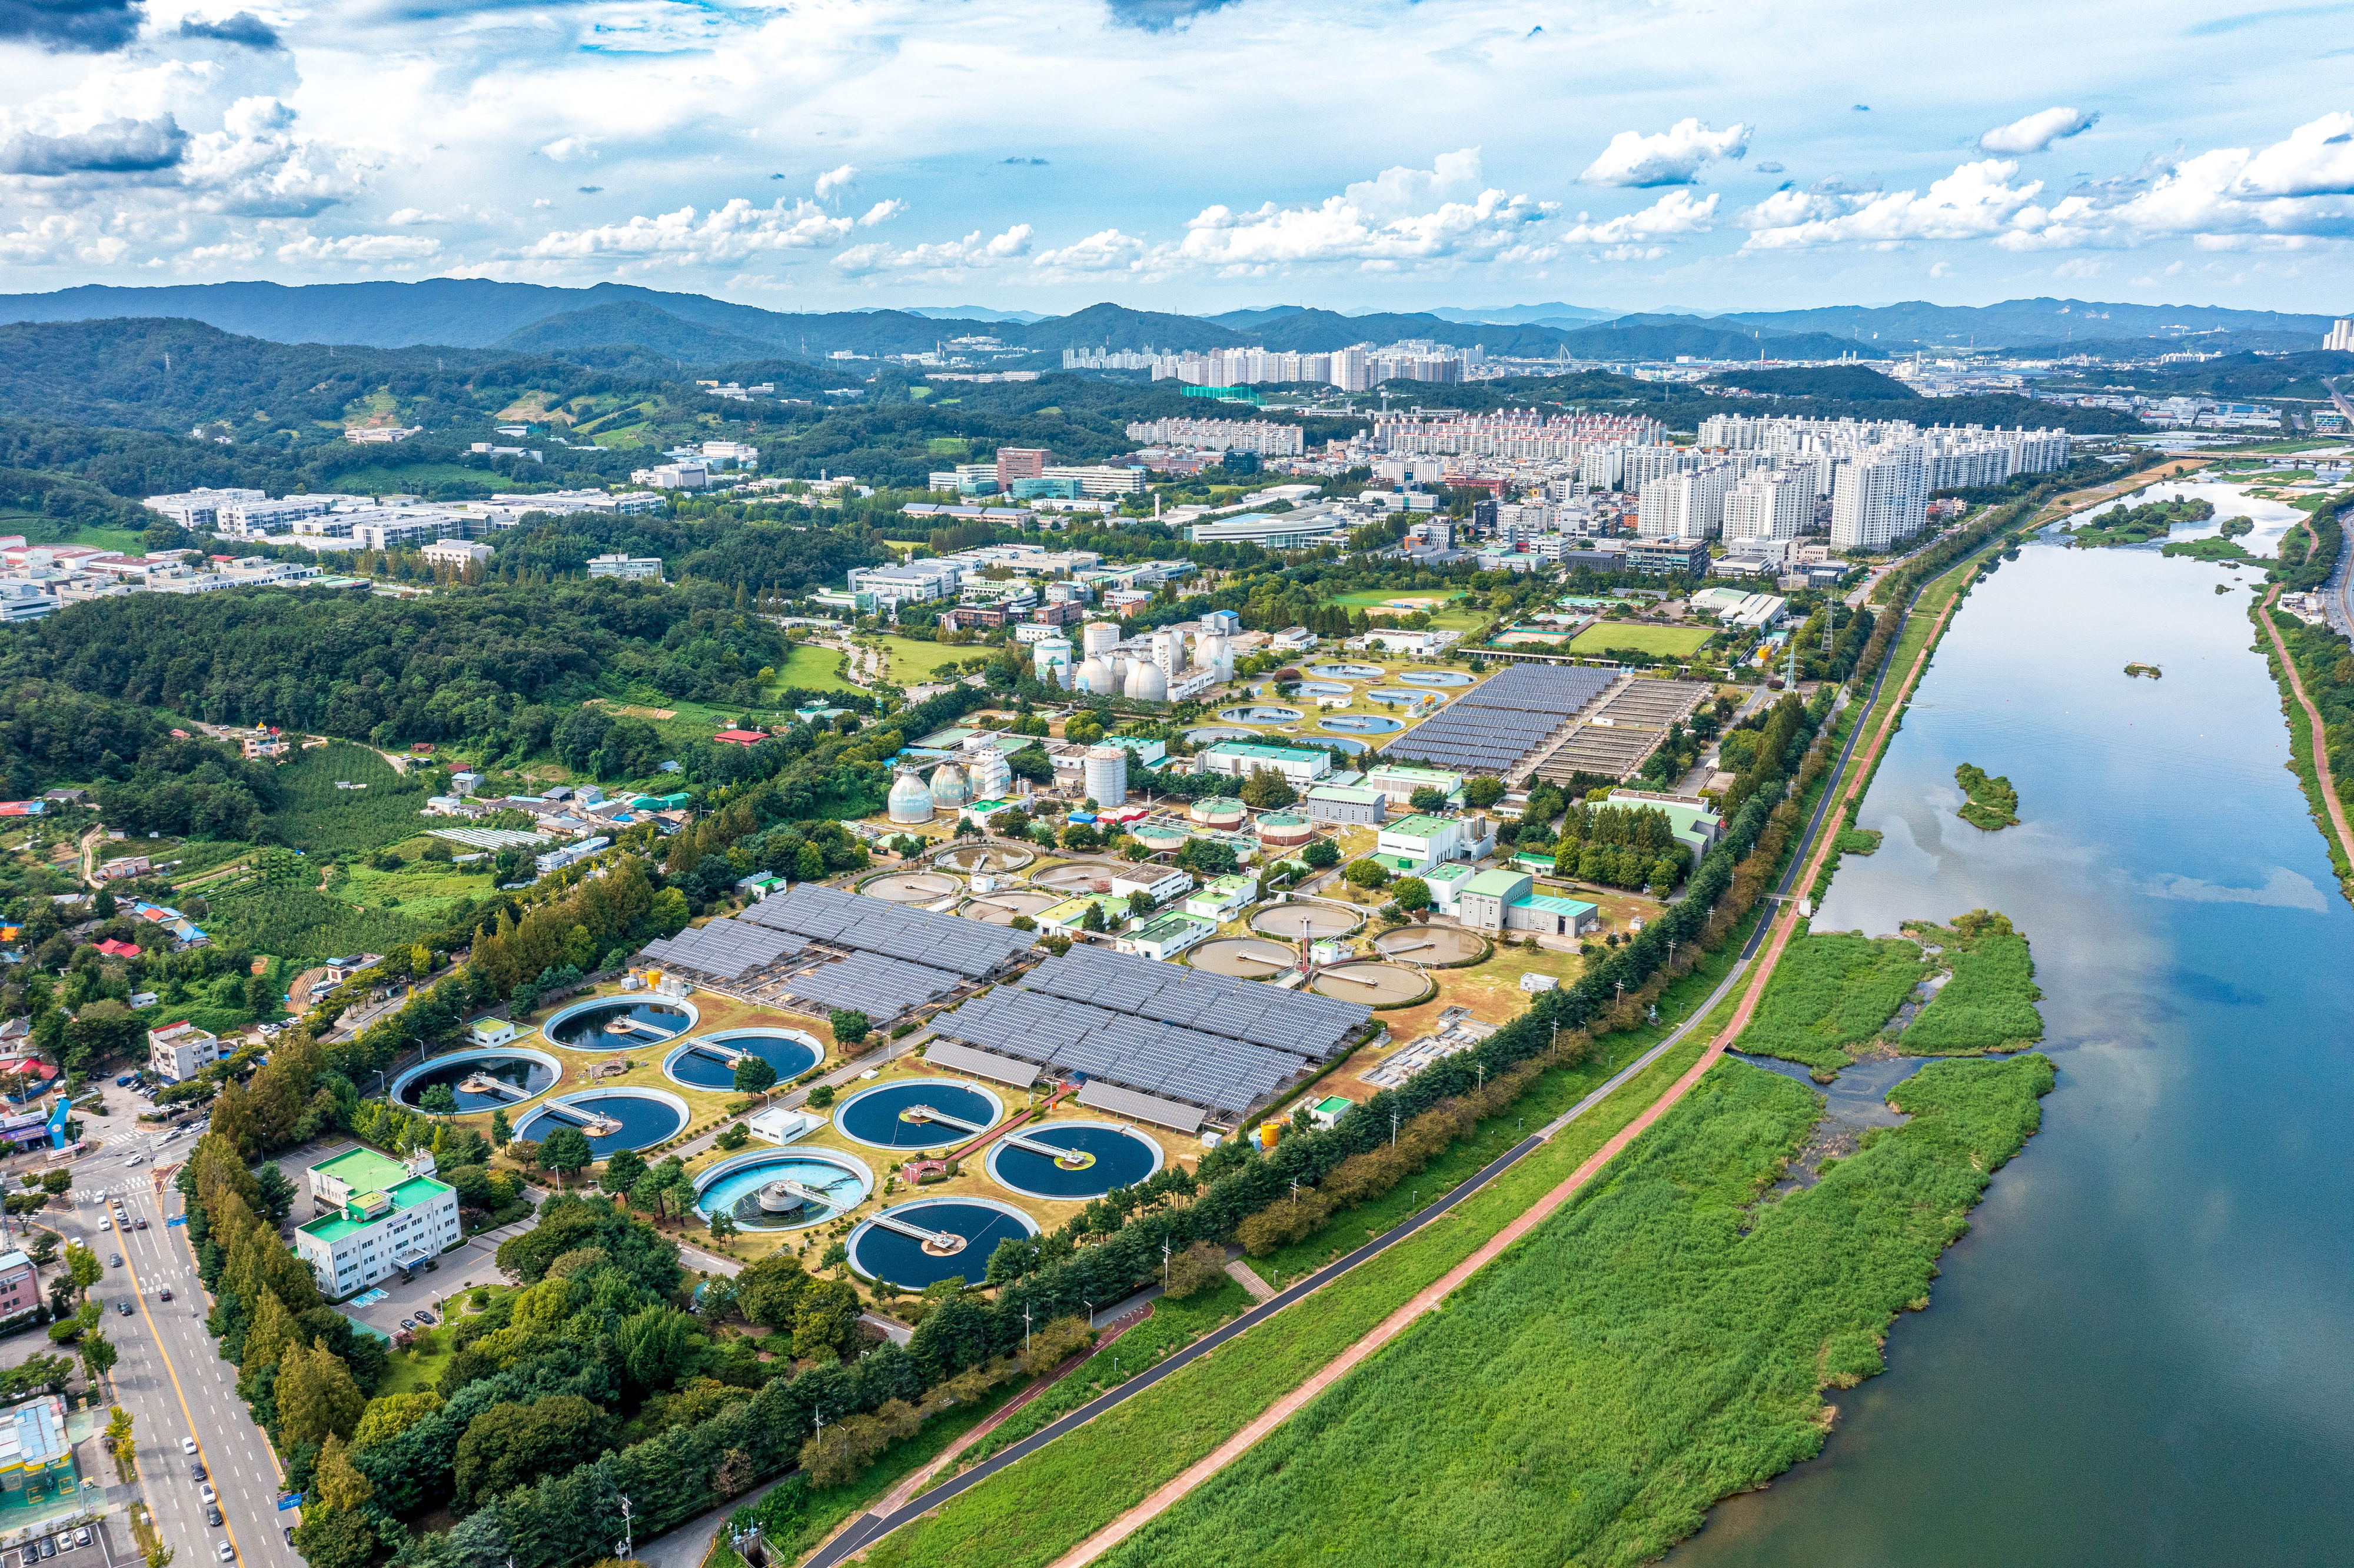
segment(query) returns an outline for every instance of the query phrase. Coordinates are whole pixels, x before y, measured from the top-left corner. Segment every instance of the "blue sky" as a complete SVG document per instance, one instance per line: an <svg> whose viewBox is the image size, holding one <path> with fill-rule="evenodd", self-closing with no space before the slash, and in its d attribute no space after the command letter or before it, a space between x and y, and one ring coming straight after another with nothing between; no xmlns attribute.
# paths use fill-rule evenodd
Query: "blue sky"
<svg viewBox="0 0 2354 1568"><path fill-rule="evenodd" d="M2033 294L2346 313L2354 309L2354 2L2225 12L2168 5L1734 7L1687 3L1517 4L1511 0L820 0L772 6L671 0L344 0L313 5L218 0L0 0L0 291L261 277L292 282L470 275L577 285L613 279L794 310L973 303L1057 313L1104 299L1185 313L1287 302L1359 310L1561 301L1608 309L1755 309L1919 299L1967 304Z"/></svg>

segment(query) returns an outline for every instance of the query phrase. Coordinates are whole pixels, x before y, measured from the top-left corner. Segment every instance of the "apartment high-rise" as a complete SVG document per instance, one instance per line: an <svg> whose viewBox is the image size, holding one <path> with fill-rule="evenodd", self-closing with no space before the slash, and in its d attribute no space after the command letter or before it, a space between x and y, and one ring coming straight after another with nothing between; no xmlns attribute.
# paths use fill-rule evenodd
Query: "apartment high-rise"
<svg viewBox="0 0 2354 1568"><path fill-rule="evenodd" d="M1815 500L1811 469L1787 469L1750 473L1728 492L1723 502L1723 534L1728 539L1755 538L1787 539L1797 536L1813 519Z"/></svg>
<svg viewBox="0 0 2354 1568"><path fill-rule="evenodd" d="M1047 450L1040 449L1000 448L996 455L996 480L1000 492L1006 492L1015 479L1040 479L1052 454Z"/></svg>
<svg viewBox="0 0 2354 1568"><path fill-rule="evenodd" d="M1704 539L1717 536L1723 530L1726 497L1734 475L1731 465L1713 464L1695 471L1670 474L1643 482L1638 493L1638 533L1645 537Z"/></svg>
<svg viewBox="0 0 2354 1568"><path fill-rule="evenodd" d="M1919 531L1926 524L1927 456L1918 442L1898 442L1864 450L1839 467L1833 493L1830 542L1834 549L1878 552Z"/></svg>
<svg viewBox="0 0 2354 1568"><path fill-rule="evenodd" d="M2339 319L2335 322L2333 329L2325 339L2324 351L2354 352L2354 320Z"/></svg>

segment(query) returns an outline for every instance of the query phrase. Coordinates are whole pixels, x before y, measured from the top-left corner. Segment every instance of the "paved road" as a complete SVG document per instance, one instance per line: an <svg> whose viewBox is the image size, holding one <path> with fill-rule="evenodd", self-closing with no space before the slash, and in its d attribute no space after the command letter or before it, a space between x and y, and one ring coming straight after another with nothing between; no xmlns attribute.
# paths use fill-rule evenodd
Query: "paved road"
<svg viewBox="0 0 2354 1568"><path fill-rule="evenodd" d="M127 1164L133 1152L144 1152L145 1137L132 1137L76 1165L76 1210L61 1230L80 1234L97 1253L106 1273L92 1292L107 1301L105 1330L121 1351L111 1379L115 1400L133 1415L140 1472L162 1536L183 1564L216 1563L217 1543L228 1540L248 1568L302 1568L282 1533L300 1515L275 1508L281 1480L270 1447L235 1393L237 1368L219 1358L201 1317L208 1304L198 1282L185 1228L167 1223L182 1214L183 1200L168 1184L160 1198L154 1190L153 1163ZM194 1436L219 1496L224 1525L208 1526L181 1441ZM150 1228L123 1234L99 1228L107 1216L99 1191L122 1196L132 1219L146 1218ZM186 1135L164 1147L164 1159L184 1156L190 1139ZM115 1303L133 1299L134 1316L118 1316ZM156 1298L167 1287L175 1298L166 1304Z"/></svg>

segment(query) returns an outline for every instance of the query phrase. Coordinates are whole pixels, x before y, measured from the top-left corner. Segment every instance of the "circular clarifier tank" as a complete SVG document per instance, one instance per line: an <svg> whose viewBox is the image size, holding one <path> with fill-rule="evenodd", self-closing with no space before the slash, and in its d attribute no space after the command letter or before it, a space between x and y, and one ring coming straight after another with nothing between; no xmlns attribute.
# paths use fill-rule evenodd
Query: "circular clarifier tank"
<svg viewBox="0 0 2354 1568"><path fill-rule="evenodd" d="M1217 717L1230 723L1269 725L1296 723L1305 715L1302 709L1276 704L1255 704L1219 709Z"/></svg>
<svg viewBox="0 0 2354 1568"><path fill-rule="evenodd" d="M778 1084L786 1084L823 1059L822 1047L814 1037L798 1031L769 1027L747 1027L698 1036L675 1049L664 1059L663 1071L673 1081L697 1089L733 1091L737 1058L747 1054L766 1061L775 1071Z"/></svg>
<svg viewBox="0 0 2354 1568"><path fill-rule="evenodd" d="M672 998L599 998L561 1008L541 1027L545 1036L555 1043L582 1052L609 1052L649 1047L691 1030L699 1020L699 1012L692 1002Z"/></svg>
<svg viewBox="0 0 2354 1568"><path fill-rule="evenodd" d="M1320 681L1304 681L1298 683L1296 689L1299 694L1315 696L1335 696L1351 694L1354 689L1345 683Z"/></svg>
<svg viewBox="0 0 2354 1568"><path fill-rule="evenodd" d="M1339 906L1310 903L1288 903L1267 906L1250 916L1249 927L1264 935L1293 940L1331 939L1349 934L1363 925L1363 916Z"/></svg>
<svg viewBox="0 0 2354 1568"><path fill-rule="evenodd" d="M849 1155L829 1150L761 1151L737 1156L709 1168L697 1181L696 1209L706 1219L726 1211L740 1230L797 1230L825 1223L854 1208L873 1191L874 1175L864 1164Z"/></svg>
<svg viewBox="0 0 2354 1568"><path fill-rule="evenodd" d="M895 872L862 884L858 892L885 903L927 906L963 892L963 884L959 878L940 872Z"/></svg>
<svg viewBox="0 0 2354 1568"><path fill-rule="evenodd" d="M1298 967L1299 952L1283 943L1251 938L1228 938L1207 940L1187 950L1183 958L1190 967L1208 972L1251 980L1267 979Z"/></svg>
<svg viewBox="0 0 2354 1568"><path fill-rule="evenodd" d="M1447 701L1447 697L1440 693L1398 688L1372 688L1365 694L1368 700L1418 707L1434 707Z"/></svg>
<svg viewBox="0 0 2354 1568"><path fill-rule="evenodd" d="M1030 1125L1016 1134L1025 1144L1044 1146L1064 1151L1055 1155L1001 1138L987 1152L987 1171L991 1179L1020 1195L1048 1200L1077 1200L1097 1198L1118 1187L1132 1185L1153 1175L1163 1162L1160 1146L1135 1130L1110 1122L1069 1120Z"/></svg>
<svg viewBox="0 0 2354 1568"><path fill-rule="evenodd" d="M1385 673L1381 666L1357 663L1323 663L1310 666L1308 673L1314 676L1341 681L1358 681L1382 678Z"/></svg>
<svg viewBox="0 0 2354 1568"><path fill-rule="evenodd" d="M1487 944L1479 936L1459 927L1417 925L1392 929L1374 938L1372 945L1385 958L1402 962L1428 966L1442 966L1468 962L1479 957Z"/></svg>
<svg viewBox="0 0 2354 1568"><path fill-rule="evenodd" d="M1186 739L1198 745L1207 745L1221 741L1252 741L1259 738L1258 732L1239 728L1209 726L1193 728L1186 732Z"/></svg>
<svg viewBox="0 0 2354 1568"><path fill-rule="evenodd" d="M1326 996L1374 1007L1397 1005L1426 997L1433 989L1433 981L1421 970L1403 965L1379 962L1351 962L1332 966L1318 972L1310 983L1313 990Z"/></svg>
<svg viewBox="0 0 2354 1568"><path fill-rule="evenodd" d="M1336 732L1358 734L1387 734L1403 730L1405 726L1403 721L1387 715L1336 715L1320 720L1320 727Z"/></svg>
<svg viewBox="0 0 2354 1568"><path fill-rule="evenodd" d="M410 1109L423 1109L422 1097L436 1085L447 1085L453 1091L457 1114L470 1114L513 1107L545 1093L559 1080L562 1067L556 1058L538 1052L508 1047L501 1049L469 1051L436 1057L397 1076L390 1086L394 1101ZM465 1086L471 1081L479 1086L470 1089Z"/></svg>
<svg viewBox="0 0 2354 1568"><path fill-rule="evenodd" d="M691 1114L685 1101L663 1090L632 1087L588 1090L552 1100L527 1117L516 1129L516 1137L540 1143L560 1127L570 1126L587 1134L593 1157L600 1160L623 1149L639 1150L668 1140L686 1126Z"/></svg>
<svg viewBox="0 0 2354 1568"><path fill-rule="evenodd" d="M1453 671L1414 671L1398 673L1394 678L1404 684L1428 687L1459 688L1473 683L1475 677L1467 673Z"/></svg>
<svg viewBox="0 0 2354 1568"><path fill-rule="evenodd" d="M863 1221L849 1235L847 1245L851 1266L864 1277L886 1280L906 1289L921 1289L954 1276L977 1284L986 1273L988 1259L1001 1241L1035 1236L1039 1227L1013 1205L985 1197L915 1199Z"/></svg>
<svg viewBox="0 0 2354 1568"><path fill-rule="evenodd" d="M843 1136L864 1146L907 1151L959 1145L994 1125L1003 1117L1002 1104L992 1092L961 1081L941 1077L925 1077L878 1085L853 1095L837 1107L832 1120Z"/></svg>

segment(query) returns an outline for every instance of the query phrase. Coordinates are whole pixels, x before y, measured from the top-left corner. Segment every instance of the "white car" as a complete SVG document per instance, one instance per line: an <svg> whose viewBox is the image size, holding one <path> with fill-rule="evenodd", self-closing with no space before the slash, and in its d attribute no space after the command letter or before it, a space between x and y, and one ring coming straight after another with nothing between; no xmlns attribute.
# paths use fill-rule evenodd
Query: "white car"
<svg viewBox="0 0 2354 1568"><path fill-rule="evenodd" d="M222 1540L217 1546L217 1554L219 1561L225 1563L235 1562L237 1554L234 1547L228 1540Z"/></svg>
<svg viewBox="0 0 2354 1568"><path fill-rule="evenodd" d="M185 1455L193 1456L196 1455L198 1451L198 1446L194 1436L184 1436L180 1443Z"/></svg>
<svg viewBox="0 0 2354 1568"><path fill-rule="evenodd" d="M135 1167L143 1162L143 1155L133 1152L125 1162L127 1166Z"/></svg>
<svg viewBox="0 0 2354 1568"><path fill-rule="evenodd" d="M100 1229L103 1231L112 1229L112 1221L107 1216L101 1215L100 1222Z"/></svg>
<svg viewBox="0 0 2354 1568"><path fill-rule="evenodd" d="M209 1483L200 1484L200 1501L207 1506L217 1505L218 1497L216 1489Z"/></svg>

